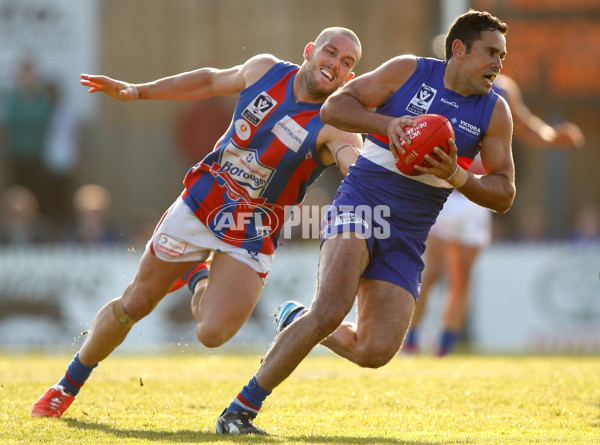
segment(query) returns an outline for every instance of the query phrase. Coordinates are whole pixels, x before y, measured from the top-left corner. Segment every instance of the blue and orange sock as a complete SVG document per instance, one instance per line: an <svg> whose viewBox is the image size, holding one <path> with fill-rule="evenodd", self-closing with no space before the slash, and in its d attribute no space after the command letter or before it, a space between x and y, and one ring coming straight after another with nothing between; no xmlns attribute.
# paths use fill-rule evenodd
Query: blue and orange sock
<svg viewBox="0 0 600 445"><path fill-rule="evenodd" d="M94 368L99 365L97 364L91 367L85 366L80 362L78 357L79 353L77 353L73 358L66 371L64 376L59 380L58 384L63 386L67 392L75 396L76 396L85 382L89 377Z"/></svg>
<svg viewBox="0 0 600 445"><path fill-rule="evenodd" d="M184 274L183 278L185 282L187 282L188 286L192 293L194 293L196 285L199 281L203 279L208 278L210 270L209 266L205 263L198 263Z"/></svg>
<svg viewBox="0 0 600 445"><path fill-rule="evenodd" d="M264 389L258 384L254 376L250 381L234 399L227 409L227 412L233 412L246 411L253 419L258 414L266 397L272 392Z"/></svg>

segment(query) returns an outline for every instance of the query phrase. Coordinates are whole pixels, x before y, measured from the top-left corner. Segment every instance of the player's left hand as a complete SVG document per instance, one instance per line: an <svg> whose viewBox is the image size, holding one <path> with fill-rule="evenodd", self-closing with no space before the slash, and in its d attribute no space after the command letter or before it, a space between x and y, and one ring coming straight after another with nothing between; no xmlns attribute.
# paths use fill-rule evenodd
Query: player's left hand
<svg viewBox="0 0 600 445"><path fill-rule="evenodd" d="M133 101L139 99L139 92L136 86L133 84L113 79L109 77L101 75L80 74L81 79L80 82L82 85L90 87L88 91L89 93L102 92L116 99L126 101Z"/></svg>
<svg viewBox="0 0 600 445"><path fill-rule="evenodd" d="M580 128L576 124L569 122L564 122L553 127L556 134L554 143L559 146L567 148L573 147L577 148L581 148L585 142L585 138Z"/></svg>

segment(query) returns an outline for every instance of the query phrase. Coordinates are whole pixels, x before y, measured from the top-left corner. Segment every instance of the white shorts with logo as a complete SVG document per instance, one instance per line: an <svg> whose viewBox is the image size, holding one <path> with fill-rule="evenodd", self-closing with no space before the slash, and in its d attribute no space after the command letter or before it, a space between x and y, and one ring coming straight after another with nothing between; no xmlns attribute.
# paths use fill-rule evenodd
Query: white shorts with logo
<svg viewBox="0 0 600 445"><path fill-rule="evenodd" d="M158 258L166 262L203 261L207 259L211 251L226 253L241 262L251 267L265 281L271 265L274 255L255 252L228 244L217 237L198 219L179 196L164 215L156 227L153 235L146 247Z"/></svg>
<svg viewBox="0 0 600 445"><path fill-rule="evenodd" d="M430 234L446 241L454 241L464 245L484 247L488 245L491 241L491 230L492 218L490 210L471 201L459 192L453 191L449 196L437 218L435 224L431 227Z"/></svg>

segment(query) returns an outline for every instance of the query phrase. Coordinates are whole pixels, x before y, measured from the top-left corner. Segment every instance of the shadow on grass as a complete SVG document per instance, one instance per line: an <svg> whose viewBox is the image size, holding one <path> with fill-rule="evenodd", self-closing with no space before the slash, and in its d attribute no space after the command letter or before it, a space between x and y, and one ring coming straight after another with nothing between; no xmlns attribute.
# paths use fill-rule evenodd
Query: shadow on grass
<svg viewBox="0 0 600 445"><path fill-rule="evenodd" d="M216 433L210 432L191 430L164 431L149 429L140 429L120 428L98 422L91 422L74 419L62 419L67 423L69 427L101 432L119 439L130 438L161 442L171 442L175 443L182 442L217 442L226 440L223 435L217 435ZM264 437L258 436L244 436L241 442L248 443L265 443ZM275 443L283 441L276 438L269 437L268 440Z"/></svg>
<svg viewBox="0 0 600 445"><path fill-rule="evenodd" d="M416 442L412 441L399 440L383 437L362 437L334 436L315 436L307 435L287 438L283 436L272 435L267 437L250 435L240 436L224 436L211 432L187 430L171 431L163 431L139 429L122 429L100 423L89 422L75 419L62 419L69 427L102 432L120 439L130 438L161 442L222 442L227 441L241 443L284 443L293 442L310 443L355 444L375 444L426 445L436 445L440 442L420 441Z"/></svg>

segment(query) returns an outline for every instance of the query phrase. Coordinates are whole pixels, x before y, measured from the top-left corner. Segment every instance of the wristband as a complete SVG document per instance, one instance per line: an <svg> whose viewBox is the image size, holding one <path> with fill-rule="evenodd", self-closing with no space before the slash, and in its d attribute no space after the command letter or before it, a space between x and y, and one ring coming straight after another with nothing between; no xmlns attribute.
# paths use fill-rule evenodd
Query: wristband
<svg viewBox="0 0 600 445"><path fill-rule="evenodd" d="M456 168L452 174L445 180L456 189L460 188L465 185L468 179L468 172L462 168L457 164Z"/></svg>

